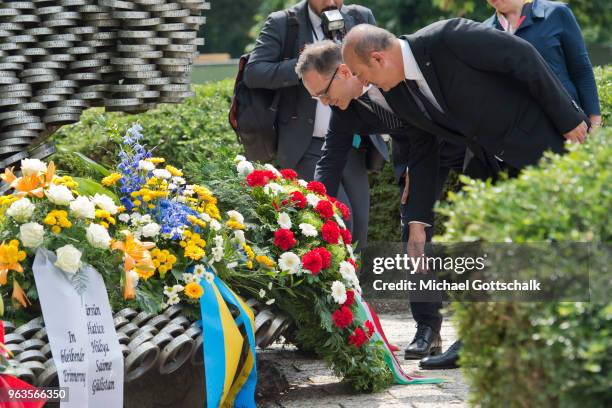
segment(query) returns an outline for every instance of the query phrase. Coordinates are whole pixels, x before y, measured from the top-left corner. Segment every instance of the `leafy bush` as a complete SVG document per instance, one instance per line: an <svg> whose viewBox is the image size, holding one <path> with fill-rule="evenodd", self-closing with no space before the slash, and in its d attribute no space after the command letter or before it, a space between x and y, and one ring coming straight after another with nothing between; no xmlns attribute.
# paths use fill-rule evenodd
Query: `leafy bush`
<svg viewBox="0 0 612 408"><path fill-rule="evenodd" d="M612 130L604 129L589 138L585 145L573 147L568 155L547 157L539 168L526 169L518 179L506 181L494 187L478 181L469 180L462 193L450 195L450 204L443 205L441 211L449 217L445 234L440 237L441 242L454 242L478 240L489 242L590 242L591 301L586 303L454 303L455 316L464 345L460 359L468 368L464 372L470 387L472 401L484 407L559 407L602 407L611 405L612 363L612 303L606 291L610 288L609 264L612 235L610 212L612 205ZM585 266L576 260L576 268Z"/></svg>
<svg viewBox="0 0 612 408"><path fill-rule="evenodd" d="M195 86L195 97L189 99L180 105L163 105L151 111L137 115L130 115L119 113L106 113L101 109L90 109L83 114L80 122L60 129L55 136L60 151L53 158L64 169L73 173L88 172L71 152L76 151L109 167L116 156L117 146L108 139L109 128L126 129L133 123L137 122L147 129L147 145L155 146L154 153L159 156L168 157L172 162L182 166L196 168L201 176L209 179L214 177L218 165L226 165L242 149L229 125L227 117L231 99L232 81L227 80L210 84Z"/></svg>

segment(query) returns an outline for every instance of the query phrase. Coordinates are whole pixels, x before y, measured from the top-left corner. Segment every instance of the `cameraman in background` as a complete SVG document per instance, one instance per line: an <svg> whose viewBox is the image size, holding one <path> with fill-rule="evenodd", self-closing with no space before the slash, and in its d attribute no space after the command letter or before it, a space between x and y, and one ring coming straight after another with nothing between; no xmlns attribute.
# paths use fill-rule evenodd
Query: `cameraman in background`
<svg viewBox="0 0 612 408"><path fill-rule="evenodd" d="M309 0L303 1L288 9L271 13L261 31L244 72L244 83L250 88L264 88L281 91L277 114L277 129L278 133L277 162L282 168L294 168L300 177L308 181L313 180L316 165L321 156L331 114L331 108L309 94L300 81L295 71L298 56L306 44L329 39L339 42L353 26L364 23L375 24L374 16L369 9L358 5L343 5L343 0ZM359 242L359 249L366 245L370 201L367 163L382 162L381 158L388 155L386 145L379 135L365 136L355 135L352 148L343 171L342 181L337 198L350 206L352 216L349 224L354 240ZM288 41L294 41L292 58L283 59L283 52ZM288 26L298 22L297 38L288 38ZM324 96L334 85L334 76L326 88L321 90L319 97Z"/></svg>

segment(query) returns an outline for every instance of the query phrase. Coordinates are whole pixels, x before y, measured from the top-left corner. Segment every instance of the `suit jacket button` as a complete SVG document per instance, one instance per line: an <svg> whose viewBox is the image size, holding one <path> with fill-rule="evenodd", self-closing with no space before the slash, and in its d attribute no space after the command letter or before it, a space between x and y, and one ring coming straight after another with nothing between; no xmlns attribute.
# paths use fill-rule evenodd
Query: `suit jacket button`
<svg viewBox="0 0 612 408"><path fill-rule="evenodd" d="M314 122L315 121L311 118L309 118L308 121L309 124L313 124Z"/></svg>

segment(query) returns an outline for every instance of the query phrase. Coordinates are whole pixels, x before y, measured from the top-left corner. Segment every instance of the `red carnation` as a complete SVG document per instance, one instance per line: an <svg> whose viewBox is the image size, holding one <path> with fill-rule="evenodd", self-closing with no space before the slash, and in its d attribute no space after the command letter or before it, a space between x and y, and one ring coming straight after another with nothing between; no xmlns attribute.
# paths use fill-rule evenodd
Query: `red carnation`
<svg viewBox="0 0 612 408"><path fill-rule="evenodd" d="M259 186L264 186L271 180L276 179L276 176L272 171L268 170L255 170L247 175L246 178L247 184L252 187Z"/></svg>
<svg viewBox="0 0 612 408"><path fill-rule="evenodd" d="M292 231L287 229L278 229L274 235L274 244L282 250L286 251L296 245L296 241L294 235Z"/></svg>
<svg viewBox="0 0 612 408"><path fill-rule="evenodd" d="M326 195L326 189L324 185L320 182L316 181L312 181L307 184L307 189L313 192L318 193L322 195Z"/></svg>
<svg viewBox="0 0 612 408"><path fill-rule="evenodd" d="M334 221L329 220L324 223L322 230L322 236L325 241L330 244L338 244L340 236L340 230L338 226Z"/></svg>
<svg viewBox="0 0 612 408"><path fill-rule="evenodd" d="M364 331L360 328L356 328L353 334L348 336L349 342L349 344L354 345L359 348L360 347L367 341L367 337Z"/></svg>
<svg viewBox="0 0 612 408"><path fill-rule="evenodd" d="M332 314L332 318L335 326L342 329L345 328L352 323L353 317L351 310L347 306L343 306L338 309Z"/></svg>
<svg viewBox="0 0 612 408"><path fill-rule="evenodd" d="M340 229L340 233L342 237L345 244L350 245L352 242L352 236L349 230L347 229Z"/></svg>
<svg viewBox="0 0 612 408"><path fill-rule="evenodd" d="M348 221L350 218L350 211L348 207L342 202L338 200L335 203L336 208L338 208L342 214L342 217L346 220Z"/></svg>
<svg viewBox="0 0 612 408"><path fill-rule="evenodd" d="M352 258L350 258L346 261L349 262L354 268L356 272L357 270L357 266L354 259Z"/></svg>
<svg viewBox="0 0 612 408"><path fill-rule="evenodd" d="M373 334L375 330L373 323L369 320L365 322L365 324L367 331L367 335L369 339Z"/></svg>
<svg viewBox="0 0 612 408"><path fill-rule="evenodd" d="M310 271L313 275L317 275L321 270L323 266L323 260L320 254L317 250L312 250L302 256L302 263L304 268Z"/></svg>
<svg viewBox="0 0 612 408"><path fill-rule="evenodd" d="M347 290L346 293L346 300L343 304L343 306L349 307L353 305L354 301L354 297L355 295L353 290Z"/></svg>
<svg viewBox="0 0 612 408"><path fill-rule="evenodd" d="M323 219L332 217L334 213L332 204L328 201L324 200L321 200L317 203L316 210Z"/></svg>
<svg viewBox="0 0 612 408"><path fill-rule="evenodd" d="M290 199L293 204L294 202L297 207L302 209L306 208L307 204L307 200L303 193L299 191L294 191L290 193Z"/></svg>
<svg viewBox="0 0 612 408"><path fill-rule="evenodd" d="M329 267L331 263L331 254L326 248L322 247L317 247L312 251L316 251L321 257L322 261L322 269L325 269Z"/></svg>
<svg viewBox="0 0 612 408"><path fill-rule="evenodd" d="M280 170L282 177L288 180L292 180L297 179L298 175L297 172L292 169L282 169L284 170Z"/></svg>

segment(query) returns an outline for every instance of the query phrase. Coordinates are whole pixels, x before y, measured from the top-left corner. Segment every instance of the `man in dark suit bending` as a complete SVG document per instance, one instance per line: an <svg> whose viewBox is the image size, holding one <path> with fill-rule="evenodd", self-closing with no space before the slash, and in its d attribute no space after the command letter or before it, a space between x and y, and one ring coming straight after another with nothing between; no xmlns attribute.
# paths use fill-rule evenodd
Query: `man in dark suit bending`
<svg viewBox="0 0 612 408"><path fill-rule="evenodd" d="M410 176L409 196L419 190L419 197L433 203L436 198L436 182L439 169L439 139L467 144L470 155L465 159L477 159L489 169L504 169L514 176L527 165L536 164L546 149L563 153L565 139L579 144L584 142L588 129L588 118L568 94L536 50L528 42L466 19L452 19L435 23L413 34L398 38L383 29L361 25L354 28L345 39L343 47L344 61L363 84L372 84L383 89L386 102L397 116L419 130L411 135L409 166ZM433 214L421 210L434 207L409 200L407 213L409 225L409 247L421 248L426 240L426 229L432 226ZM459 347L455 344L443 356L426 358L423 363L430 368L445 368L456 364Z"/></svg>

